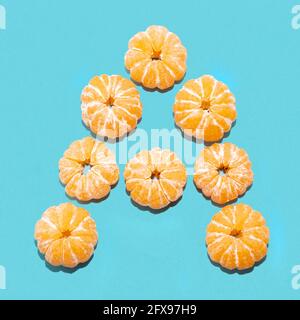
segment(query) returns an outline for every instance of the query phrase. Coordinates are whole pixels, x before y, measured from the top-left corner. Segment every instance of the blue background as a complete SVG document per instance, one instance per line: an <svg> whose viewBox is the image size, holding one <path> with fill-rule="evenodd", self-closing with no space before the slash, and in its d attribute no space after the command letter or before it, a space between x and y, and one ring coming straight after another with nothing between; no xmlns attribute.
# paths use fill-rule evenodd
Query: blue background
<svg viewBox="0 0 300 320"><path fill-rule="evenodd" d="M300 32L291 28L291 9L296 1L265 0L249 1L168 1L154 0L150 2L122 1L1 0L7 11L7 29L0 32L1 173L0 194L0 265L5 266L7 273L7 290L0 290L0 299L14 298L177 299L193 299L300 298L300 291L292 290L292 266L300 264L299 159L299 128ZM90 134L81 122L80 95L82 89L92 76L102 73L128 75L124 69L123 58L129 38L152 24L162 24L180 36L188 51L188 70L184 81L208 73L227 83L237 98L238 121L225 141L230 141L247 150L253 163L255 178L254 185L244 197L237 201L247 203L263 213L271 230L271 240L267 260L248 274L228 274L211 264L207 256L204 240L206 227L212 216L219 209L197 192L190 176L182 199L177 205L158 215L140 210L131 204L122 177L106 201L85 205L96 221L101 240L90 264L71 273L48 269L38 254L33 239L34 225L46 208L69 200L58 180L58 160L71 142ZM143 117L139 127L148 131L152 128L173 128L172 104L182 82L166 93L148 92L139 87L144 108Z"/></svg>

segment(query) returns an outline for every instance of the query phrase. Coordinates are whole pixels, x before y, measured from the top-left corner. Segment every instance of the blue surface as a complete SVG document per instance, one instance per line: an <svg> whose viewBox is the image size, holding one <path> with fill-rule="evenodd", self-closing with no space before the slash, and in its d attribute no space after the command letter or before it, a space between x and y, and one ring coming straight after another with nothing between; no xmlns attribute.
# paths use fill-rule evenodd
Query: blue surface
<svg viewBox="0 0 300 320"><path fill-rule="evenodd" d="M5 266L7 275L7 290L0 290L0 299L15 298L51 298L188 299L300 298L300 291L292 290L292 266L300 264L299 211L299 128L300 30L293 30L291 25L293 1L258 0L254 1L188 1L180 2L155 0L141 5L139 1L85 1L75 5L73 1L44 0L28 1L0 0L7 10L7 29L0 32L0 78L1 136L0 265ZM238 121L225 141L230 141L247 150L253 163L255 184L239 202L248 203L263 213L271 230L271 241L267 260L248 274L226 274L208 260L204 243L206 226L215 212L219 209L197 192L190 176L182 199L177 205L158 215L135 208L127 195L122 177L106 201L85 205L96 221L100 236L100 243L90 264L71 273L50 270L39 256L33 240L34 225L46 208L69 200L58 180L58 161L66 147L73 141L91 134L81 123L80 98L81 89L93 75L102 73L128 75L124 69L123 58L130 36L152 24L162 24L179 35L188 51L188 71L184 81L208 73L227 83L237 98ZM139 87L144 108L143 118L139 126L149 132L152 127L173 129L172 104L182 82L166 93L148 92Z"/></svg>

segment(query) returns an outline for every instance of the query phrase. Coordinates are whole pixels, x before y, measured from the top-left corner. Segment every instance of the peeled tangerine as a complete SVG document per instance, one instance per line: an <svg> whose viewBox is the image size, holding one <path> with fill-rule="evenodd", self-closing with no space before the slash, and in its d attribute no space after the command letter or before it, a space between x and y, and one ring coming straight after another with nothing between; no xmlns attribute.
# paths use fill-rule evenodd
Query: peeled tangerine
<svg viewBox="0 0 300 320"><path fill-rule="evenodd" d="M269 239L269 230L262 215L258 212L254 210L249 206L244 204L225 206L221 211L214 216L207 228L206 244L209 256L213 262L220 264L224 268L231 270L244 270L252 268L255 264L263 259L267 254Z"/></svg>
<svg viewBox="0 0 300 320"><path fill-rule="evenodd" d="M147 206L153 209L160 209L165 207L179 199L182 195L184 186L185 186L187 177L185 167L175 154L169 150L162 150L159 148L155 148L150 151L142 151L127 163L124 173L124 177L126 182L126 188L130 193L133 200L141 206Z"/></svg>
<svg viewBox="0 0 300 320"><path fill-rule="evenodd" d="M251 163L246 152L235 145L231 143L225 143L223 144L214 144L209 147L205 147L200 153L196 161L194 169L194 180L195 184L203 193L206 197L210 197L214 203L223 204L236 199L241 195L245 193L253 181L253 173L251 169Z"/></svg>
<svg viewBox="0 0 300 320"><path fill-rule="evenodd" d="M91 258L98 240L98 235L96 229L96 224L85 209L77 207L70 203L66 203L51 207L44 212L41 219L36 223L35 230L35 237L39 251L44 255L47 262L54 266L62 266L70 268L75 268L78 264L86 262Z"/></svg>
<svg viewBox="0 0 300 320"><path fill-rule="evenodd" d="M82 201L89 201L93 199L99 200L109 194L112 185L116 184L119 178L119 169L115 161L115 157L111 150L107 148L105 144L90 137L87 137L73 142L65 152L63 157L59 160L59 176L62 183L66 185L65 190L68 195ZM90 169L85 173L86 168Z"/></svg>
<svg viewBox="0 0 300 320"><path fill-rule="evenodd" d="M173 107L175 122L182 130L187 135L209 142L213 142L221 140L223 138L224 134L230 131L231 127L237 116L235 104L235 98L226 85L209 75L205 75L195 80L189 80L177 94L175 103Z"/></svg>
<svg viewBox="0 0 300 320"><path fill-rule="evenodd" d="M140 95L133 82L118 75L109 76L104 74L102 75L93 77L84 89L81 95L81 101L82 119L86 126L90 128L91 131L97 135L114 139L121 137L136 128L138 122L142 115L142 105L140 99Z"/></svg>
<svg viewBox="0 0 300 320"><path fill-rule="evenodd" d="M138 33L130 39L128 46L128 50L125 56L125 66L130 71L130 75L132 79L147 88L153 89L157 88L163 90L170 88L174 85L175 82L179 81L184 77L186 70L186 59L187 55L186 50L178 37L163 26L149 26L146 31Z"/></svg>

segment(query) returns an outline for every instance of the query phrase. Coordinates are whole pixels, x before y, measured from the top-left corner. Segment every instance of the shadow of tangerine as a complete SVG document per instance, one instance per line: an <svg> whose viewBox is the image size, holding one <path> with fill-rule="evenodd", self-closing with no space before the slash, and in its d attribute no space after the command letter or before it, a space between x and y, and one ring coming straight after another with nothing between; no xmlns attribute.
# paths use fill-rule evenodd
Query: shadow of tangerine
<svg viewBox="0 0 300 320"><path fill-rule="evenodd" d="M177 81L176 80L172 86L173 87L168 88L163 90L158 88L153 88L153 89L145 87L145 86L138 82L132 79L130 75L130 71L124 66L124 69L129 76L130 80L138 87L143 89L144 91L149 92L158 92L162 94L166 93L174 89L175 86L179 85L183 82L186 77L186 72L184 75L181 80Z"/></svg>
<svg viewBox="0 0 300 320"><path fill-rule="evenodd" d="M237 198L223 204L219 204L215 202L209 197L204 194L202 190L198 188L193 178L193 183L198 193L202 195L206 200L211 201L211 204L216 207L221 209L227 206L235 204L238 200L242 199L251 188L252 188L253 184L253 183L249 186L247 188L245 192L241 195L237 197Z"/></svg>
<svg viewBox="0 0 300 320"><path fill-rule="evenodd" d="M170 202L167 206L160 209L154 209L148 206L143 206L134 201L131 197L130 193L126 188L126 192L133 206L142 211L146 212L146 211L154 215L158 215L167 211L168 209L173 207L177 205L181 200L183 196L184 191L186 187L187 183L186 184L183 188L183 190L182 194L176 201L172 202Z"/></svg>
<svg viewBox="0 0 300 320"><path fill-rule="evenodd" d="M48 263L45 259L45 255L43 255L38 249L37 251L38 255L41 260L44 261L46 268L53 272L62 272L71 274L74 273L79 270L86 267L90 263L94 256L94 253L92 255L89 260L83 263L78 264L77 266L73 268L69 268L61 266L54 266ZM98 242L94 248L94 252L97 249L98 244ZM38 241L34 240L34 243L37 248L37 242Z"/></svg>
<svg viewBox="0 0 300 320"><path fill-rule="evenodd" d="M227 269L223 267L218 263L214 262L210 257L208 253L207 252L207 256L212 265L219 268L222 271L230 275L236 274L241 275L245 275L251 273L255 268L256 267L262 264L267 258L267 256L266 256L262 259L254 264L254 266L248 269L242 270L235 269L231 270Z"/></svg>
<svg viewBox="0 0 300 320"><path fill-rule="evenodd" d="M99 199L93 199L86 201L79 200L75 197L72 197L67 194L65 190L65 194L65 195L68 199L72 201L76 201L80 204L82 205L86 205L92 203L100 203L104 201L109 198L110 195L113 189L117 187L118 183L119 183L120 177L119 177L118 181L114 184L110 186L111 188L111 189L108 194L103 197ZM59 178L58 177L59 184L65 189L66 185L61 182Z"/></svg>
<svg viewBox="0 0 300 320"><path fill-rule="evenodd" d="M100 141L106 143L112 144L116 144L123 141L125 139L129 137L135 133L138 127L138 126L142 120L142 117L138 119L136 127L132 129L132 130L125 133L121 136L116 138L110 138L106 136L102 136L94 133L85 123L82 119L81 122L82 124L88 132L89 131L91 135L95 140Z"/></svg>
<svg viewBox="0 0 300 320"><path fill-rule="evenodd" d="M231 127L229 131L224 133L223 137L219 140L210 142L205 141L202 139L196 138L195 136L191 135L185 133L179 125L174 122L174 126L180 131L182 138L195 143L198 144L202 144L207 147L208 147L216 143L224 143L223 140L229 137L230 134L232 129L236 126L236 121L237 120L233 121Z"/></svg>

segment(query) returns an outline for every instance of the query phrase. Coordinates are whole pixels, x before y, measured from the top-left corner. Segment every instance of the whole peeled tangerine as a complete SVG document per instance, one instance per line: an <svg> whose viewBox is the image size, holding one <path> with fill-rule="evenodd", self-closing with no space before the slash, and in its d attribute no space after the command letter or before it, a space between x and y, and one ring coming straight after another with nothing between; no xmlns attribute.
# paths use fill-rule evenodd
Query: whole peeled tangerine
<svg viewBox="0 0 300 320"><path fill-rule="evenodd" d="M187 53L178 36L171 32L166 28L162 26L149 26L146 31L140 32L131 38L128 45L128 50L125 56L125 67L129 70L131 78L135 81L142 84L145 88L153 89L157 88L163 90L171 88L174 84L182 79L186 72L186 63Z"/></svg>
<svg viewBox="0 0 300 320"><path fill-rule="evenodd" d="M176 125L187 135L209 142L216 142L222 139L225 133L229 132L233 123L236 119L237 116L234 96L226 85L209 75L205 75L197 79L187 81L181 90L177 93L175 103L173 107L174 116Z"/></svg>
<svg viewBox="0 0 300 320"><path fill-rule="evenodd" d="M138 122L142 115L142 104L140 100L140 95L133 82L118 75L113 75L109 76L104 74L102 75L93 77L88 84L83 90L81 96L81 101L82 119L84 123L94 134L112 139L116 139L124 136L136 128Z"/></svg>
<svg viewBox="0 0 300 320"><path fill-rule="evenodd" d="M168 150L163 150L159 148L154 148L150 151L144 150L139 153L127 163L124 173L124 177L126 182L126 187L131 196L132 200L142 206L149 207L153 209L161 209L166 207L173 202L177 201L183 195L183 189L186 183L187 177L186 170L181 160L177 157L175 153Z"/></svg>
<svg viewBox="0 0 300 320"><path fill-rule="evenodd" d="M81 201L99 200L107 196L111 190L111 186L115 185L119 178L119 169L116 163L114 154L112 152L105 144L90 137L87 137L80 140L74 141L64 153L63 157L59 160L59 176L60 180L65 186L65 191L69 197L75 198Z"/></svg>
<svg viewBox="0 0 300 320"><path fill-rule="evenodd" d="M241 204L231 205L225 207L213 217L207 228L206 242L209 257L214 262L219 264L224 268L230 270L245 270L250 269L258 262L264 259L268 251L269 235L269 230L263 217L259 212L252 209L249 205Z"/></svg>
<svg viewBox="0 0 300 320"><path fill-rule="evenodd" d="M252 183L253 181L253 173L251 167L251 163L246 152L235 145L231 143L217 144L204 148L196 160L194 170L194 182L197 188L200 189L205 196L211 198L212 201L218 204L224 204L234 200L245 193Z"/></svg>
<svg viewBox="0 0 300 320"><path fill-rule="evenodd" d="M50 264L54 266L61 266L69 268L75 268L78 264L87 262L92 256L98 240L98 236L95 223L86 209L77 207L70 203L65 203L48 208L43 214L41 219L36 223L34 236L37 242L38 248L41 254L45 255L45 260Z"/></svg>

